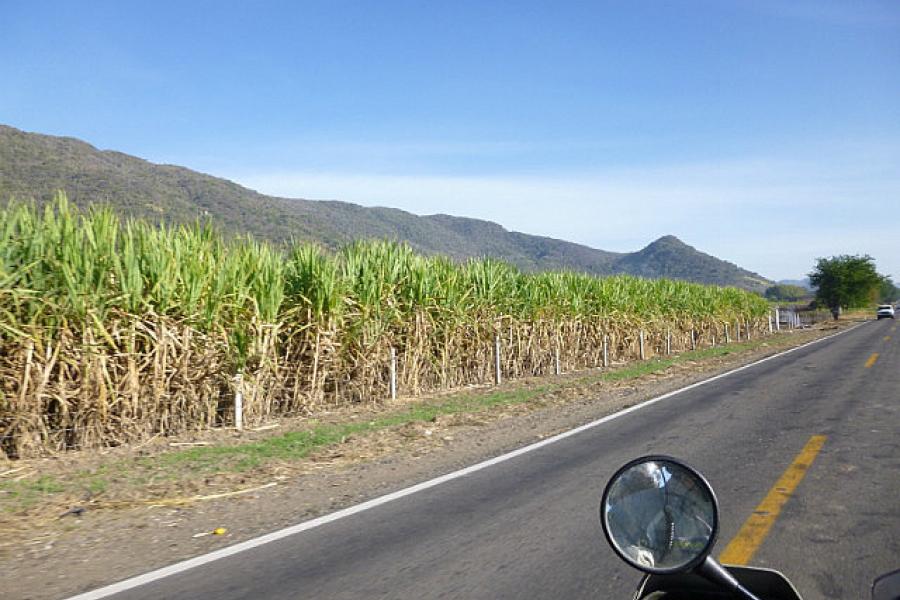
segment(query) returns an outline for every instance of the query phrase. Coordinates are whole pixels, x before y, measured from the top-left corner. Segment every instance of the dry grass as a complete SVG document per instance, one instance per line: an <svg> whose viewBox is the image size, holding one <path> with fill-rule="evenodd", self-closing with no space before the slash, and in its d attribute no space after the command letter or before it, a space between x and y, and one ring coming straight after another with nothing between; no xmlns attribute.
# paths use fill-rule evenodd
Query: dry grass
<svg viewBox="0 0 900 600"><path fill-rule="evenodd" d="M403 245L386 242L354 243L334 255L303 244L284 251L247 239L230 245L208 227L158 229L139 222L120 223L109 211L76 212L62 198L42 214L27 206L13 205L0 212L0 456L19 458L82 448L112 446L234 423L234 394L243 393L245 423L253 425L281 415L311 414L330 406L377 404L389 396L390 349L396 349L399 392L414 395L492 381L494 342L499 339L503 378L545 375L560 367L567 371L603 365L605 348L607 361L628 361L641 358L640 336L645 359L766 333L768 306L760 297L737 289L628 277L599 278L573 273L523 273L508 264L487 259L457 265L441 257L422 257Z"/></svg>

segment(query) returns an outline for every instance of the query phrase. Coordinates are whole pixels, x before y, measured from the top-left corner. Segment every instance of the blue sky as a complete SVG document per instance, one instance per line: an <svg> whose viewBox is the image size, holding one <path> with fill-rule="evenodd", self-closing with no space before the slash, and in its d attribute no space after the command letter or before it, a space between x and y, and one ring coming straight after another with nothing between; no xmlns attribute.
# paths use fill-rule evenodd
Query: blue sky
<svg viewBox="0 0 900 600"><path fill-rule="evenodd" d="M868 253L882 272L900 277L900 3L754 0L574 2L100 2L35 2L0 0L0 122L26 130L81 138L97 146L223 176L266 193L397 207L419 214L446 213L495 220L510 229L571 240L607 250L633 251L664 234L674 234L700 249L775 279L804 276L819 256Z"/></svg>

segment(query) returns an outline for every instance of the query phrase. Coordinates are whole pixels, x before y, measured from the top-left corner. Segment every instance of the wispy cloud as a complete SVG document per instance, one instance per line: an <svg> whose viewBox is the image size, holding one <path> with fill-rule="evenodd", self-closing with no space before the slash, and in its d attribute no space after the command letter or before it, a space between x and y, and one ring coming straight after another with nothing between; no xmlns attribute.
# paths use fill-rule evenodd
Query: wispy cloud
<svg viewBox="0 0 900 600"><path fill-rule="evenodd" d="M377 174L293 170L233 173L234 180L265 193L287 197L341 200L371 206L391 206L419 214L446 213L495 221L512 230L565 239L608 250L634 251L657 237L672 233L703 250L772 277L787 277L807 273L815 257L840 253L869 253L877 257L881 271L900 273L900 257L894 248L900 232L890 221L877 216L900 195L900 168L889 159L900 154L856 151L848 155L819 156L818 160L794 158L763 158L738 161L692 163L550 175L495 174L486 176Z"/></svg>
<svg viewBox="0 0 900 600"><path fill-rule="evenodd" d="M495 173L510 169L527 170L531 172L551 173L564 165L572 169L601 160L607 164L617 164L625 155L633 163L635 155L647 157L656 141L639 135L632 135L627 139L617 136L609 136L601 140L428 140L406 139L376 140L353 140L302 138L257 144L251 148L234 148L231 154L241 156L241 167L236 166L233 158L222 158L221 148L206 155L171 155L159 158L164 161L179 164L202 164L211 171L255 172L276 175L300 170L305 173L361 173L391 176L400 173L405 175L470 174Z"/></svg>

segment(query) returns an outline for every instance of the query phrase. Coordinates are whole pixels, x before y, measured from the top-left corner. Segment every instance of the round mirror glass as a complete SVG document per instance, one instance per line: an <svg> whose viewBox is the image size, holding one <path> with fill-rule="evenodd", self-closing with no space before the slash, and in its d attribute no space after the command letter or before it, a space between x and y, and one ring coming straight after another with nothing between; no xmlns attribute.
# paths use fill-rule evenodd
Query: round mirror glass
<svg viewBox="0 0 900 600"><path fill-rule="evenodd" d="M712 548L717 531L717 503L711 488L700 474L686 465L668 457L647 457L629 463L619 470L608 483L601 502L601 522L609 542L622 558L637 568L654 573L666 573L686 570L699 564Z"/></svg>

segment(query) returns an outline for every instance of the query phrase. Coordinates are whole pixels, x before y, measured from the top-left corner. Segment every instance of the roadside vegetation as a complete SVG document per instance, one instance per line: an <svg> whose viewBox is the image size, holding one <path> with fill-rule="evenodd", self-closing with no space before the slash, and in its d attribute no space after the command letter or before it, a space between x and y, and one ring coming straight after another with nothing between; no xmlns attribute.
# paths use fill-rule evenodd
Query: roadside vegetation
<svg viewBox="0 0 900 600"><path fill-rule="evenodd" d="M820 306L831 309L836 319L842 310L867 307L878 302L889 302L897 297L897 290L890 278L877 273L873 257L866 255L842 255L829 258L819 258L814 271L809 274L810 284L816 288L816 303Z"/></svg>
<svg viewBox="0 0 900 600"><path fill-rule="evenodd" d="M566 371L600 365L605 341L611 361L637 358L642 336L647 357L713 344L724 337L764 331L768 326L768 305L760 296L737 289L623 276L601 278L570 272L524 273L506 263L488 259L455 263L446 258L420 256L404 245L385 241L355 242L332 254L310 244L297 244L285 250L248 238L230 242L206 225L158 227L139 221L122 222L106 208L80 212L61 197L42 211L25 204L9 204L0 214L0 457L16 458L67 449L116 445L233 423L235 393L244 396L244 423L253 424L284 415L309 415L328 406L379 402L388 396L391 349L396 353L397 384L401 394L410 395L492 381L495 344L500 343L504 378L551 373L558 361Z"/></svg>
<svg viewBox="0 0 900 600"><path fill-rule="evenodd" d="M418 426L417 435L449 418L460 417L462 423L488 421L523 404L528 411L562 398L564 402L583 397L587 391L613 390L625 385L638 385L652 375L670 372L675 366L689 371L712 366L722 357L750 355L764 348L773 351L811 337L787 335L718 346L621 365L608 369L583 371L556 378L534 378L493 389L482 387L366 411L345 413L327 420L304 419L276 430L269 430L253 438L213 438L181 447L156 444L144 450L106 455L89 453L71 463L77 467L59 468L27 460L22 472L14 468L0 474L0 523L13 515L38 514L54 518L69 504L88 504L94 508L122 508L143 504L186 504L206 498L195 493L216 489L197 481L221 481L238 490L272 481L275 473L290 473L302 467L303 462L352 448L353 442Z"/></svg>
<svg viewBox="0 0 900 600"><path fill-rule="evenodd" d="M782 284L777 284L767 288L764 295L767 299L774 302L798 302L811 300L814 296L814 292L798 285Z"/></svg>
<svg viewBox="0 0 900 600"><path fill-rule="evenodd" d="M897 287L889 276L886 276L882 278L878 293L880 303L890 303L900 300L900 288Z"/></svg>

